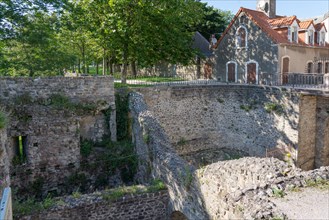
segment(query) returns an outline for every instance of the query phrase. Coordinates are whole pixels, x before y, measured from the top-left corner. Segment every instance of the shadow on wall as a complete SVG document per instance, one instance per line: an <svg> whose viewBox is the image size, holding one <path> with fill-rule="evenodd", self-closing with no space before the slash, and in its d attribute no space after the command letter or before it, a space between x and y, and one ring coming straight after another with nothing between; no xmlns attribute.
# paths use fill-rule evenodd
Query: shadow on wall
<svg viewBox="0 0 329 220"><path fill-rule="evenodd" d="M136 151L139 158L139 164L137 176L139 181L146 181L151 178L157 178L162 180L167 185L170 197L170 204L169 209L178 211L184 214L187 219L210 219L203 206L203 197L199 190L200 188L196 175L196 170L187 163L180 157L176 153L173 149L166 134L156 118L154 117L152 112L148 110L148 107L145 102L142 95L138 93L131 93L130 98L130 107L133 119L133 131L132 133Z"/></svg>
<svg viewBox="0 0 329 220"><path fill-rule="evenodd" d="M221 85L219 86L195 86L161 87L139 90L144 96L146 102L163 128L176 152L184 158L192 162L197 167L221 160L232 159L247 156L265 157L271 150L277 150L277 154L281 153L280 157L283 158L288 152L295 160L298 137L299 99L297 94L288 92L277 88L241 85Z"/></svg>

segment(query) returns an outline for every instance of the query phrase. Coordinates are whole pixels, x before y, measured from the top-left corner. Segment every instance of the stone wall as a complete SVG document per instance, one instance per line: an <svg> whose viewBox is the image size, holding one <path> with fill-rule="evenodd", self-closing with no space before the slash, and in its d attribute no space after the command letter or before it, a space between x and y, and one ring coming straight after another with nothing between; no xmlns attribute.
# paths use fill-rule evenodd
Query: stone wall
<svg viewBox="0 0 329 220"><path fill-rule="evenodd" d="M177 153L193 163L202 164L207 164L232 157L249 155L252 156L265 156L276 151L282 154L290 152L295 160L298 137L299 107L299 99L297 94L275 88L255 86L233 85L220 85L218 86L192 86L160 87L144 89L139 90L144 96L146 102L169 138L170 142L174 147Z"/></svg>
<svg viewBox="0 0 329 220"><path fill-rule="evenodd" d="M167 214L169 198L167 191L159 191L161 192L125 196L114 201L107 201L103 199L100 196L92 195L88 197L84 196L78 199L70 198L65 199L61 202L65 204L66 200L70 200L69 202L75 204L64 205L60 205L52 209L26 216L18 216L17 219L26 220L48 220L55 219L96 220L111 219L124 220L143 219L147 220L160 219L168 220L168 212Z"/></svg>
<svg viewBox="0 0 329 220"><path fill-rule="evenodd" d="M306 94L301 96L300 110L301 108L300 117L299 143L298 166L303 169L308 170L321 167L322 166L329 166L329 140L328 136L329 132L329 98L324 96L318 95L308 95Z"/></svg>
<svg viewBox="0 0 329 220"><path fill-rule="evenodd" d="M274 158L244 158L237 160L225 161L212 164L208 166L198 169L198 175L200 183L200 188L205 200L205 207L211 219L271 219L276 218L285 219L285 213L277 207L274 203L270 201L271 197L275 196L275 190L284 193L295 188L305 187L309 184L318 182L322 183L329 180L329 167L323 167L320 169L307 172L301 170Z"/></svg>
<svg viewBox="0 0 329 220"><path fill-rule="evenodd" d="M170 202L169 211L172 212L178 211L184 214L189 219L209 219L208 216L203 207L203 198L199 191L199 186L195 176L195 169L175 153L168 137L158 121L149 109L140 93L131 93L130 98L130 108L133 120L132 130L133 140L135 144L136 152L139 158L139 170L137 175L137 179L142 182L147 182L152 177L161 179L167 185L170 198Z"/></svg>
<svg viewBox="0 0 329 220"><path fill-rule="evenodd" d="M0 104L10 112L10 121L7 127L7 139L6 144L8 156L11 166L10 170L12 179L12 186L17 187L31 193L31 188L37 188L45 195L49 192L61 193L66 188L65 179L74 174L80 167L80 140L87 139L99 142L104 135L111 135L111 140L116 140L116 128L114 82L112 77L76 77L72 78L62 77L51 77L47 78L0 78ZM18 139L21 135L23 140L25 160L18 159Z"/></svg>
<svg viewBox="0 0 329 220"><path fill-rule="evenodd" d="M10 164L8 157L6 145L7 143L7 136L5 128L1 129L0 130L0 198L2 197L3 189L6 187L10 186L10 174L9 170Z"/></svg>

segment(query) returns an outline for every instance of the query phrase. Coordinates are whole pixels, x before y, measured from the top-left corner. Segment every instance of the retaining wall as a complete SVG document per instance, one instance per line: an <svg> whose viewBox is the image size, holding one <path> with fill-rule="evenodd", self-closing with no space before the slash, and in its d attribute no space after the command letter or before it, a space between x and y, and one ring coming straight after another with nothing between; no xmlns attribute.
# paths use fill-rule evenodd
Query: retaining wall
<svg viewBox="0 0 329 220"><path fill-rule="evenodd" d="M248 155L253 156L266 156L266 152L275 149L280 149L284 152L289 152L295 157L295 148L297 147L298 137L299 107L299 98L298 94L276 88L256 86L236 85L221 85L217 86L181 86L148 88L138 90L143 94L147 104L168 136L177 153L192 162L198 161L198 164L207 164L224 159L222 155L233 153L242 156ZM231 155L227 155L228 159Z"/></svg>

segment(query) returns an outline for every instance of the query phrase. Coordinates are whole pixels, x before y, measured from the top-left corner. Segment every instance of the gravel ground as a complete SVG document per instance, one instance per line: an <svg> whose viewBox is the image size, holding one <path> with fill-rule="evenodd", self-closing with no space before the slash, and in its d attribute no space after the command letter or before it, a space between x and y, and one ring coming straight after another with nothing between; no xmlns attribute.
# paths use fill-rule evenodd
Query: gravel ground
<svg viewBox="0 0 329 220"><path fill-rule="evenodd" d="M289 219L310 220L329 220L329 190L322 190L315 188L303 188L298 192L290 192L282 198L275 198L271 199L283 213L285 213Z"/></svg>

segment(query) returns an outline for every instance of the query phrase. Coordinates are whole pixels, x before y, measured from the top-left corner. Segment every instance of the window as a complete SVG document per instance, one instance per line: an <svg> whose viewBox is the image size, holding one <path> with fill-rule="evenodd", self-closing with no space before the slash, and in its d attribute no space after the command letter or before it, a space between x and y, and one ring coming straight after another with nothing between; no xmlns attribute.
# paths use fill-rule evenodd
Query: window
<svg viewBox="0 0 329 220"><path fill-rule="evenodd" d="M325 73L329 73L329 62L326 62L325 65Z"/></svg>
<svg viewBox="0 0 329 220"><path fill-rule="evenodd" d="M236 35L236 43L237 47L247 47L247 31L245 27L242 26L238 28Z"/></svg>
<svg viewBox="0 0 329 220"><path fill-rule="evenodd" d="M325 44L325 32L323 31L320 32L319 41L319 45L324 46Z"/></svg>
<svg viewBox="0 0 329 220"><path fill-rule="evenodd" d="M307 65L307 73L312 73L313 71L313 63L311 62L310 61Z"/></svg>
<svg viewBox="0 0 329 220"><path fill-rule="evenodd" d="M318 62L317 69L317 73L320 73L318 74L322 73L322 62Z"/></svg>
<svg viewBox="0 0 329 220"><path fill-rule="evenodd" d="M288 28L288 33L289 37L291 33L291 39L290 41L294 42L298 42L298 31L297 26L293 26L292 28Z"/></svg>
<svg viewBox="0 0 329 220"><path fill-rule="evenodd" d="M309 30L308 33L308 44L313 45L314 43L314 31L313 30Z"/></svg>

